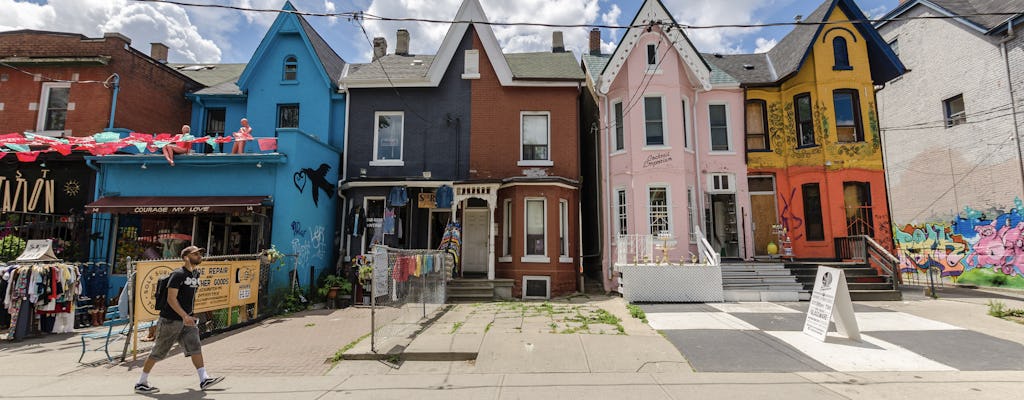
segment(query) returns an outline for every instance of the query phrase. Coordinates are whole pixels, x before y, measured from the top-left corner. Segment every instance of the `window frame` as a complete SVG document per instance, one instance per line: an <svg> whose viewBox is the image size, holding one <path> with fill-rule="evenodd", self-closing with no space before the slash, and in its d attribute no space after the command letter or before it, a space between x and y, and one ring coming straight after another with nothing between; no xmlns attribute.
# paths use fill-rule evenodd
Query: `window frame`
<svg viewBox="0 0 1024 400"><path fill-rule="evenodd" d="M282 66L282 83L297 83L298 77L298 58L294 55L289 55L284 58ZM291 78L289 78L289 74L292 74ZM289 71L289 67L291 67L291 71Z"/></svg>
<svg viewBox="0 0 1024 400"><path fill-rule="evenodd" d="M823 214L821 185L817 182L810 182L801 185L801 198L803 209L805 238L808 241L820 242L825 241L826 237ZM817 192L817 199L816 208L809 207L810 203L807 188L814 187ZM811 231L813 212L816 212L817 222L821 228L821 232ZM816 235L812 236L812 233L820 234L820 238Z"/></svg>
<svg viewBox="0 0 1024 400"><path fill-rule="evenodd" d="M731 124L729 124L730 116L730 108L728 102L709 102L708 105L709 148L711 153L733 153L734 149L732 145L731 134ZM722 150L720 149L716 150L714 140L714 130L717 127L712 123L711 112L712 107L719 107L723 107L724 111L725 133L726 149Z"/></svg>
<svg viewBox="0 0 1024 400"><path fill-rule="evenodd" d="M770 142L766 100L760 99L749 99L744 102L744 117L745 139L744 144L747 152L770 152L772 151ZM750 133L749 128L749 110L747 107L752 104L758 104L761 108L761 123L763 129L763 133ZM749 141L751 137L762 136L764 141L764 148L760 149L751 149L749 145Z"/></svg>
<svg viewBox="0 0 1024 400"><path fill-rule="evenodd" d="M688 105L689 99L685 96L681 96L682 114L681 114L683 130L683 144L684 150L693 150L692 131L690 124L691 118Z"/></svg>
<svg viewBox="0 0 1024 400"><path fill-rule="evenodd" d="M512 211L512 199L505 199L503 203L503 214L502 241L503 241L502 256L499 260L499 262L512 262L512 227L513 218Z"/></svg>
<svg viewBox="0 0 1024 400"><path fill-rule="evenodd" d="M646 58L647 66L648 70L652 70L656 68L658 64L658 60L657 53L658 45L655 43L646 43Z"/></svg>
<svg viewBox="0 0 1024 400"><path fill-rule="evenodd" d="M855 89L844 88L833 90L833 108L836 126L836 139L838 143L860 143L865 141L865 135L864 131L859 100L859 91ZM840 140L839 132L841 127L851 127L848 125L840 125L838 113L839 109L836 103L837 95L848 94L851 96L851 105L853 110L854 123L852 127L855 129L853 141L848 141Z"/></svg>
<svg viewBox="0 0 1024 400"><path fill-rule="evenodd" d="M73 110L70 92L71 82L44 82L41 87L40 98L37 108L37 122L35 134L46 136L61 136L62 133L71 133L67 126L67 117L69 112ZM49 110L48 105L50 98L52 89L68 89L68 100L64 109L65 115L65 119L63 128L58 130L49 130L45 129Z"/></svg>
<svg viewBox="0 0 1024 400"><path fill-rule="evenodd" d="M943 105L944 123L946 128L951 128L955 126L964 124L967 122L966 107L966 103L963 97L963 93L961 93L947 98L942 101ZM957 100L958 99L962 106L962 110L956 113L952 113L951 105L953 101Z"/></svg>
<svg viewBox="0 0 1024 400"><path fill-rule="evenodd" d="M671 236L673 232L672 213L672 207L670 185L667 183L652 183L647 186L647 199L648 233L655 236L661 233L666 233ZM652 189L664 189L665 193L665 217L666 229L656 233L653 232L654 224L653 226L652 197Z"/></svg>
<svg viewBox="0 0 1024 400"><path fill-rule="evenodd" d="M793 98L793 103L794 115L797 139L797 149L815 147L819 145L816 141L814 125L813 106L813 100L809 92L806 92L795 95ZM803 128L801 120L802 118L799 107L799 100L806 97L809 108L809 114L806 122L809 123L810 135L813 141L809 144L803 142Z"/></svg>
<svg viewBox="0 0 1024 400"><path fill-rule="evenodd" d="M520 111L520 137L519 141L520 157L517 166L553 166L551 138L551 111ZM525 126L524 121L526 116L544 116L546 119L546 159L534 160L529 160L525 159L525 150L524 146L525 130Z"/></svg>
<svg viewBox="0 0 1024 400"><path fill-rule="evenodd" d="M224 136L226 129L227 112L226 108L220 107L211 108L205 109L204 116L203 129L202 134L209 136ZM211 129L211 123L213 120L210 115L215 112L223 113L223 119L221 123L220 131Z"/></svg>
<svg viewBox="0 0 1024 400"><path fill-rule="evenodd" d="M616 100L612 102L612 117L613 121L612 126L612 139L613 145L611 153L614 154L626 151L625 150L624 114L623 104L621 100Z"/></svg>
<svg viewBox="0 0 1024 400"><path fill-rule="evenodd" d="M404 166L404 134L405 122L404 111L375 111L373 120L374 134L372 159L369 164L371 166ZM400 116L402 119L402 124L401 131L399 135L399 157L397 160L389 159L379 159L380 125L380 118L385 116Z"/></svg>
<svg viewBox="0 0 1024 400"><path fill-rule="evenodd" d="M276 129L298 129L300 125L301 112L301 108L299 103L281 103L277 105L277 114ZM282 112L285 108L289 108L294 107L296 111L295 126L282 126Z"/></svg>
<svg viewBox="0 0 1024 400"><path fill-rule="evenodd" d="M644 108L644 149L666 149L670 147L668 137L666 134L666 113L664 96L660 94L651 94L643 96ZM661 144L649 144L647 132L648 128L647 109L647 99L652 99L655 98L659 99L660 107L660 115L661 135Z"/></svg>
<svg viewBox="0 0 1024 400"><path fill-rule="evenodd" d="M853 70L853 68L850 64L848 43L845 37L839 36L834 37L832 42L833 48L833 55L834 61L833 70L842 71L849 70Z"/></svg>
<svg viewBox="0 0 1024 400"><path fill-rule="evenodd" d="M559 199L559 218L560 222L559 227L560 244L559 263L570 263L573 261L569 254L570 250L569 233L569 207L568 200L564 199Z"/></svg>
<svg viewBox="0 0 1024 400"><path fill-rule="evenodd" d="M900 55L899 48L899 38L895 36L892 40L887 42L887 44L895 55L898 57Z"/></svg>
<svg viewBox="0 0 1024 400"><path fill-rule="evenodd" d="M550 259L548 253L549 248L548 243L547 198L541 197L526 197L523 202L524 216L523 234L524 244L523 248L524 252L520 261L524 263L549 263ZM537 201L541 202L542 206L543 239L542 238L543 248L543 254L530 254L529 249L529 242L528 238L529 234L529 203Z"/></svg>
<svg viewBox="0 0 1024 400"><path fill-rule="evenodd" d="M624 188L621 187L616 189L616 200L615 207L617 226L617 230L616 228L617 235L627 235L629 231L628 228L628 221L629 217L628 212L628 191Z"/></svg>

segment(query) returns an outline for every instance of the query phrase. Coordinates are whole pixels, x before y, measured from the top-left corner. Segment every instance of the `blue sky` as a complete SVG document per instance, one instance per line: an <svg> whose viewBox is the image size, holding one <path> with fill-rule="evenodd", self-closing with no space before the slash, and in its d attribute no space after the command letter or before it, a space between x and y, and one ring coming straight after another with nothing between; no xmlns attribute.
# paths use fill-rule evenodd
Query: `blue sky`
<svg viewBox="0 0 1024 400"><path fill-rule="evenodd" d="M133 39L133 46L148 53L150 42L163 42L171 47L170 62L247 63L276 14L189 7L130 0L0 0L0 30L33 29L81 33L91 37L102 36L103 32L119 31ZM480 0L491 21L622 25L629 24L643 0ZM824 0L662 0L680 23L698 25L744 23L789 22L797 15L807 15ZM462 0L291 0L300 11L321 12L367 11L372 14L391 17L453 18ZM729 53L764 51L789 31L789 27L751 29L712 29L687 32L700 51ZM370 45L356 23L342 19L310 16L308 20L345 60L352 62L366 62L370 54ZM422 54L435 52L449 26L441 24L367 22L365 27L370 36L385 36L393 52L395 30L405 28L411 31L411 52ZM506 52L549 50L552 28L534 27L494 27L496 34ZM186 2L227 4L252 8L280 9L285 0L181 0ZM567 48L579 54L587 45L587 28L563 29ZM897 5L899 0L857 0L858 5L870 16L880 16ZM623 31L605 30L602 36L604 49L611 50Z"/></svg>

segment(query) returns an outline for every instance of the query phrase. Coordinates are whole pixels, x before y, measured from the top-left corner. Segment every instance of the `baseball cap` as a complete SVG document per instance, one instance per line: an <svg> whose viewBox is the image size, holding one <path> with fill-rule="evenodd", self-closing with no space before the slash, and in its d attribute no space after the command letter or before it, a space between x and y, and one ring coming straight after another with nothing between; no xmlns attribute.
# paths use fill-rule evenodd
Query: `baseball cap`
<svg viewBox="0 0 1024 400"><path fill-rule="evenodd" d="M181 251L180 256L183 258L190 254L197 252L205 252L205 249L192 245L194 246L190 246L186 247Z"/></svg>

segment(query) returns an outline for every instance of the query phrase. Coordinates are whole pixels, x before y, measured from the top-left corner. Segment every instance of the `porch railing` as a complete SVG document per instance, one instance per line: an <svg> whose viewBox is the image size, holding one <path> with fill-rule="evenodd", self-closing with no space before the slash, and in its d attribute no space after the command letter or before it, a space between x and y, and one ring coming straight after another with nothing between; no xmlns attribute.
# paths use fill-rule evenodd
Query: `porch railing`
<svg viewBox="0 0 1024 400"><path fill-rule="evenodd" d="M835 248L835 254L838 259L845 259L859 261L864 263L870 266L874 265L880 267L885 274L889 276L893 290L899 290L900 286L899 263L899 259L893 255L871 237L863 235L843 237L836 238L834 242Z"/></svg>
<svg viewBox="0 0 1024 400"><path fill-rule="evenodd" d="M615 263L619 265L657 263L662 257L662 249L658 244L664 240L653 235L645 234L627 234L616 236L616 244ZM689 253L691 257L696 256L697 264L706 265L721 265L720 255L714 250L705 236L699 228L695 226L693 231L697 241L697 254Z"/></svg>
<svg viewBox="0 0 1024 400"><path fill-rule="evenodd" d="M701 264L714 265L720 265L721 263L720 256L712 247L703 233L698 226L694 226L693 231L697 237L698 252L701 259Z"/></svg>

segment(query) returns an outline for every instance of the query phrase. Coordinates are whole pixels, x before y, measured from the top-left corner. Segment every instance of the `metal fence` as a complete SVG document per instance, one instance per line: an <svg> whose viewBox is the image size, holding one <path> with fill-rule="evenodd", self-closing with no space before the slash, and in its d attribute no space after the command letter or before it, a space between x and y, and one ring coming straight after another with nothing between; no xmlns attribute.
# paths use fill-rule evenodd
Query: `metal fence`
<svg viewBox="0 0 1024 400"><path fill-rule="evenodd" d="M397 249L384 246L375 246L368 260L372 269L371 296L371 350L375 352L388 351L385 347L390 339L409 337L419 330L421 322L443 306L446 300L446 287L455 263L451 255L441 250L415 250Z"/></svg>
<svg viewBox="0 0 1024 400"><path fill-rule="evenodd" d="M56 257L69 262L81 262L88 261L92 238L90 234L94 221L103 224L109 224L109 218L79 214L72 214L68 215L18 212L5 212L0 215L0 261L10 261L17 257L24 249L26 241L36 239L52 239Z"/></svg>

